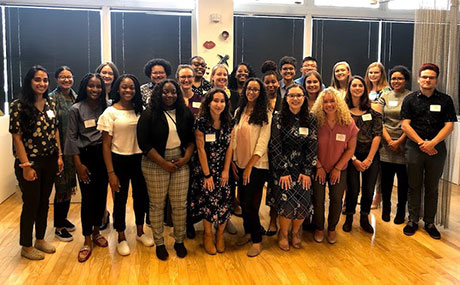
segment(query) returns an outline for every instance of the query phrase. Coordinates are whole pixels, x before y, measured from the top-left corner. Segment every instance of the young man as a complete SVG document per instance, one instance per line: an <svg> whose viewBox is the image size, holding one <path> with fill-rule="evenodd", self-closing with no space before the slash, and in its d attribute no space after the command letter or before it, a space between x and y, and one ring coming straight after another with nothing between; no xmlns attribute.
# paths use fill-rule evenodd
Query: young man
<svg viewBox="0 0 460 285"><path fill-rule="evenodd" d="M453 102L450 96L436 90L439 73L439 68L435 64L425 63L420 67L418 76L419 90L409 94L404 100L401 108L402 128L408 137L406 145L406 156L407 162L409 191L408 196L409 221L403 230L404 234L411 236L417 231L420 211L422 187L425 189L423 218L426 232L434 239L440 239L441 235L434 225L434 218L437 210L438 192L438 183L442 174L447 152L444 140L453 130L453 125L457 120Z"/></svg>
<svg viewBox="0 0 460 285"><path fill-rule="evenodd" d="M279 66L282 79L280 82L280 91L281 95L283 98L287 91L287 88L294 84L294 77L296 73L296 66L297 62L295 58L290 56L285 56L280 59Z"/></svg>
<svg viewBox="0 0 460 285"><path fill-rule="evenodd" d="M300 77L295 80L295 83L299 84L303 86L306 74L310 71L313 71L311 70L317 71L317 61L314 57L308 56L304 58L302 62L302 66L300 69L301 73L301 77Z"/></svg>

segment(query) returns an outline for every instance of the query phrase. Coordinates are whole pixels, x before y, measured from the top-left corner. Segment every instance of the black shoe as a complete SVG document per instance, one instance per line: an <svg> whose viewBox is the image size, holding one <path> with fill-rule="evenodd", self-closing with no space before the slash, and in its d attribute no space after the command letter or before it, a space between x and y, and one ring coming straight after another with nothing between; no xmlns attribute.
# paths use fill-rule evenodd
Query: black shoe
<svg viewBox="0 0 460 285"><path fill-rule="evenodd" d="M68 232L72 232L76 230L76 229L75 225L70 222L70 221L66 219L64 222L64 226L67 230Z"/></svg>
<svg viewBox="0 0 460 285"><path fill-rule="evenodd" d="M267 231L266 229L265 235L268 236L274 236L278 231L278 227L276 224L276 229L272 231L271 229L270 231L270 226Z"/></svg>
<svg viewBox="0 0 460 285"><path fill-rule="evenodd" d="M360 220L360 225L361 227L365 232L373 234L374 233L374 229L373 228L370 224L368 219L368 215L361 215Z"/></svg>
<svg viewBox="0 0 460 285"><path fill-rule="evenodd" d="M156 247L156 252L157 258L164 261L168 259L169 255L167 250L166 249L165 245L161 245Z"/></svg>
<svg viewBox="0 0 460 285"><path fill-rule="evenodd" d="M108 226L110 222L110 212L107 212L107 216L106 221L105 223L102 222L100 227L99 228L100 230L104 230L107 229Z"/></svg>
<svg viewBox="0 0 460 285"><path fill-rule="evenodd" d="M70 234L66 228L61 228L63 229L59 231L56 229L55 231L55 235L59 240L67 242L71 242L73 240L73 236Z"/></svg>
<svg viewBox="0 0 460 285"><path fill-rule="evenodd" d="M386 222L389 222L390 220L390 213L388 212L383 212L382 210L382 220Z"/></svg>
<svg viewBox="0 0 460 285"><path fill-rule="evenodd" d="M187 254L187 250L184 245L184 243L175 243L174 246L175 252L176 250L176 255L180 258L184 258Z"/></svg>
<svg viewBox="0 0 460 285"><path fill-rule="evenodd" d="M439 231L437 229L433 223L429 223L431 224L425 224L424 228L427 233L434 239L441 239L441 235Z"/></svg>
<svg viewBox="0 0 460 285"><path fill-rule="evenodd" d="M352 228L353 219L353 215L350 214L346 216L346 220L344 224L343 225L342 230L345 232L350 232Z"/></svg>
<svg viewBox="0 0 460 285"><path fill-rule="evenodd" d="M405 220L405 214L401 214L397 213L394 220L394 224L400 225L398 224L403 224Z"/></svg>
<svg viewBox="0 0 460 285"><path fill-rule="evenodd" d="M418 228L418 224L414 222L410 221L409 221L405 227L403 229L404 234L408 236L410 236L414 235Z"/></svg>
<svg viewBox="0 0 460 285"><path fill-rule="evenodd" d="M196 236L196 232L193 224L187 224L186 227L186 235L188 239L194 239Z"/></svg>

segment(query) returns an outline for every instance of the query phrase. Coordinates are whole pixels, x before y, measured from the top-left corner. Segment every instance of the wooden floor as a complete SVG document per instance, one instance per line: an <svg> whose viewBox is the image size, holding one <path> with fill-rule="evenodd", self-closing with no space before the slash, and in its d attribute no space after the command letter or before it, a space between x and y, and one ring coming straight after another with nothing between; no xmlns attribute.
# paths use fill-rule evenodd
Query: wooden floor
<svg viewBox="0 0 460 285"><path fill-rule="evenodd" d="M449 284L460 283L460 190L455 186L452 197L450 230L441 230L442 240L433 240L421 229L412 237L405 236L402 232L403 225L381 222L380 210L372 210L372 222L377 232L372 236L362 231L356 219L351 233L344 233L341 229L344 219L342 215L338 228L338 243L332 246L326 242L319 244L313 241L311 233L304 231L302 249L283 252L277 246L276 237L264 237L263 243L264 251L257 257L249 259L246 255L249 245L241 247L236 246L236 236L226 234L227 248L226 253L210 256L204 252L202 244L202 224L197 225L198 233L196 239L185 241L189 254L186 258L180 259L175 256L170 228L166 228L166 245L171 257L165 262L158 260L155 255L155 248L146 248L136 241L132 210L130 200L129 207L127 235L132 254L124 258L116 253L116 233L111 226L103 233L109 240L109 248L95 248L89 261L82 264L77 261L77 253L83 242L79 217L80 208L79 204L72 204L69 217L78 227L74 234L75 240L69 243L61 242L54 238L54 228L52 228L52 205L50 209L46 239L52 242L58 248L55 254L49 255L42 261L30 261L20 257L19 234L19 218L21 206L21 199L18 192L0 205L0 284L200 284L401 284ZM234 216L231 220L237 225L238 231L242 232L242 220ZM261 209L264 225L267 226L267 206Z"/></svg>

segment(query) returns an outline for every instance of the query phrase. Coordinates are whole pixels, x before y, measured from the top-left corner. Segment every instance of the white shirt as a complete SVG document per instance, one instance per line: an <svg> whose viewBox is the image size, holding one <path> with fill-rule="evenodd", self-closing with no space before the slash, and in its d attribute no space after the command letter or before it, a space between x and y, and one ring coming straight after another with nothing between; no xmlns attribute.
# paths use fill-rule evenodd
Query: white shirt
<svg viewBox="0 0 460 285"><path fill-rule="evenodd" d="M179 138L176 126L176 109L172 110L164 111L165 115L166 118L168 123L169 131L168 137L166 145L166 149L173 149L179 147L180 147L181 143L180 138Z"/></svg>

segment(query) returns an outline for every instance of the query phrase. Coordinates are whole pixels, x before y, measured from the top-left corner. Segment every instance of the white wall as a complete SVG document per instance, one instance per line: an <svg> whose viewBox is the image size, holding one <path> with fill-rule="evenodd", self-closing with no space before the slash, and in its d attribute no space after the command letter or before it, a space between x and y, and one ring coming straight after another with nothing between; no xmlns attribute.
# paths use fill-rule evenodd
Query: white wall
<svg viewBox="0 0 460 285"><path fill-rule="evenodd" d="M14 157L12 153L12 138L8 130L9 128L9 116L2 116L0 119L0 158L1 156L0 164L0 204L16 191L16 184L17 186L16 178L14 172Z"/></svg>

